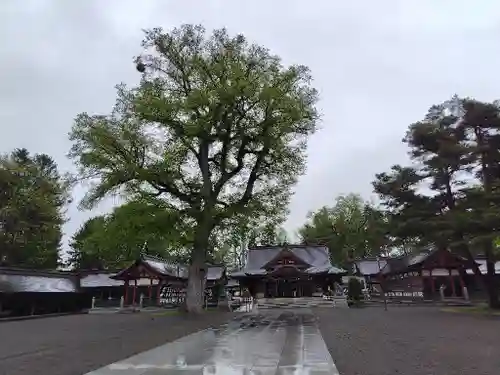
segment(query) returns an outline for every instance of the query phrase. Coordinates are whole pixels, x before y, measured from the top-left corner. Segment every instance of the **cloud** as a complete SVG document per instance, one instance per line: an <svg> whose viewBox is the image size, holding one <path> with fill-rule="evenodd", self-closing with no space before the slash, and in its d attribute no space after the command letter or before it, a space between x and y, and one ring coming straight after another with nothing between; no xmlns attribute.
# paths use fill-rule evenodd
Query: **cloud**
<svg viewBox="0 0 500 375"><path fill-rule="evenodd" d="M167 29L185 23L203 23L208 29L225 26L233 33L239 32L283 57L285 63L301 63L310 67L321 95L322 128L310 141L308 171L297 186L287 226L291 230L303 222L308 211L333 202L338 193L358 192L367 197L371 194L371 181L375 173L386 169L393 164L407 161L406 151L400 141L408 125L421 118L431 104L445 100L455 93L489 101L500 96L497 71L500 61L498 47L500 40L500 6L492 1L422 1L337 2L333 1L206 1L100 1L26 0L21 2L5 1L0 4L0 65L0 116L2 129L0 151L7 152L16 147L26 147L33 152L45 152L54 156L63 170L71 170L72 166L65 156L70 146L67 136L75 116L79 112L108 113L115 99L114 85L120 82L133 84L139 80L131 59L140 52L141 28L161 26ZM69 236L91 215L109 210L113 202L107 202L94 212L81 213L71 206L66 231ZM81 198L83 189L76 189L75 199Z"/></svg>

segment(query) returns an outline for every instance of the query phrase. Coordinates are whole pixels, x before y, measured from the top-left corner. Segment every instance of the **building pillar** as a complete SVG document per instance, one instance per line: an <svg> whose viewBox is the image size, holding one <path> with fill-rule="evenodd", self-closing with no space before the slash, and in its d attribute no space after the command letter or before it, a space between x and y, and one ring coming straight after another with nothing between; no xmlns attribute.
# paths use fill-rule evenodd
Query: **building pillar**
<svg viewBox="0 0 500 375"><path fill-rule="evenodd" d="M454 278L452 274L452 270L450 268L449 271L449 281L451 285L451 289L452 297L456 297L456 290L454 280Z"/></svg>
<svg viewBox="0 0 500 375"><path fill-rule="evenodd" d="M420 278L422 287L421 287L424 298L424 300L426 296L425 295L425 289L426 285L424 276L423 275L423 270L420 270L419 273Z"/></svg>
<svg viewBox="0 0 500 375"><path fill-rule="evenodd" d="M133 292L132 299L132 305L135 305L136 303L137 284L137 279L135 279L134 282Z"/></svg>
<svg viewBox="0 0 500 375"><path fill-rule="evenodd" d="M124 289L125 287L124 294L124 305L127 305L128 301L128 294L129 284L129 280L127 279L125 280Z"/></svg>
<svg viewBox="0 0 500 375"><path fill-rule="evenodd" d="M461 273L459 271L459 276L458 274L460 286L462 289L466 286L465 285L464 280Z"/></svg>
<svg viewBox="0 0 500 375"><path fill-rule="evenodd" d="M163 284L161 279L158 279L157 290L157 302L158 306L160 304L160 300L162 285Z"/></svg>
<svg viewBox="0 0 500 375"><path fill-rule="evenodd" d="M414 273L413 271L408 274L409 284L410 293L412 300L415 297L414 294L413 277Z"/></svg>
<svg viewBox="0 0 500 375"><path fill-rule="evenodd" d="M465 283L461 272L460 271L458 276L459 278L460 287L462 291L462 297L466 300L468 301L469 300L468 291L465 285Z"/></svg>
<svg viewBox="0 0 500 375"><path fill-rule="evenodd" d="M153 284L153 280L150 276L150 284L148 290L148 296L151 301L152 296Z"/></svg>
<svg viewBox="0 0 500 375"><path fill-rule="evenodd" d="M429 276L431 284L431 298L434 299L435 291L435 282L434 278L432 274L432 270L430 270Z"/></svg>

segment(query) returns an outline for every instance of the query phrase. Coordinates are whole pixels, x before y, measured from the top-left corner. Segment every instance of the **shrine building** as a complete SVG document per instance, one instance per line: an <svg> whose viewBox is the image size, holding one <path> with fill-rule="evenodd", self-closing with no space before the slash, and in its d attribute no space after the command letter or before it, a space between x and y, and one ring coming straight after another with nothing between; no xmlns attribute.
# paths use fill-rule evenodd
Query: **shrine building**
<svg viewBox="0 0 500 375"><path fill-rule="evenodd" d="M246 264L244 268L231 274L232 279L238 280L240 287L248 289L251 295L257 298L304 297L319 297L333 289L335 283L341 283L342 275L347 275L347 271L332 265L330 261L329 251L326 246L310 245L299 245L285 244L277 246L261 246L249 248L247 254Z"/></svg>

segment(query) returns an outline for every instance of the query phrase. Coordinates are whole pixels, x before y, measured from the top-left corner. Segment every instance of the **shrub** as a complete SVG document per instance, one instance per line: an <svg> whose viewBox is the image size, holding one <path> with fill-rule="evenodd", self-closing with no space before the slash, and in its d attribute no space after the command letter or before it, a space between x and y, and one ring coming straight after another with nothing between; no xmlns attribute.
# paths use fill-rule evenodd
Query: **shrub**
<svg viewBox="0 0 500 375"><path fill-rule="evenodd" d="M353 277L352 276L349 280L348 285L348 300L349 300L355 303L359 303L363 298L362 284L357 278Z"/></svg>

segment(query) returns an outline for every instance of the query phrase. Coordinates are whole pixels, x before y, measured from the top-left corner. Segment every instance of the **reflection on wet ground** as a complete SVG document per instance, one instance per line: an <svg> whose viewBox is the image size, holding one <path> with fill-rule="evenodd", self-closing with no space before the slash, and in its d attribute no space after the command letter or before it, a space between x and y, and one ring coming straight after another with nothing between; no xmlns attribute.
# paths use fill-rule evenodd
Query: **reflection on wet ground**
<svg viewBox="0 0 500 375"><path fill-rule="evenodd" d="M338 373L321 335L314 316L308 308L298 310L269 310L264 312L241 315L218 329L205 330L188 336L92 372L86 375L157 375L161 374L198 375L252 375L334 375Z"/></svg>

